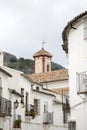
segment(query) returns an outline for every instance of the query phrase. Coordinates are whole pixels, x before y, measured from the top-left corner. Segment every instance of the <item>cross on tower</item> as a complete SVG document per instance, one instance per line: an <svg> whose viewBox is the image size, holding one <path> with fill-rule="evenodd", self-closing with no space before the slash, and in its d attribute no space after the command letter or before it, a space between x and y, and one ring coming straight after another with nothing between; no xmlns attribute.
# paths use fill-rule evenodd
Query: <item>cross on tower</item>
<svg viewBox="0 0 87 130"><path fill-rule="evenodd" d="M43 41L42 44L42 49L44 49L44 44L47 42Z"/></svg>

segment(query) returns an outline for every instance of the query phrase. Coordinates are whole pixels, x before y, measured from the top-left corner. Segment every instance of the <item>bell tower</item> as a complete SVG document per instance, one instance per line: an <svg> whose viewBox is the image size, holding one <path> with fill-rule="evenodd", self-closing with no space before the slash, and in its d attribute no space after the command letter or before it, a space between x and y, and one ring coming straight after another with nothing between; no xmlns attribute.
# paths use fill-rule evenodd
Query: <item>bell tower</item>
<svg viewBox="0 0 87 130"><path fill-rule="evenodd" d="M41 50L38 51L33 55L34 59L34 64L35 62L34 69L35 73L37 73L50 72L51 70L51 61L52 55L44 49L44 45L43 45Z"/></svg>

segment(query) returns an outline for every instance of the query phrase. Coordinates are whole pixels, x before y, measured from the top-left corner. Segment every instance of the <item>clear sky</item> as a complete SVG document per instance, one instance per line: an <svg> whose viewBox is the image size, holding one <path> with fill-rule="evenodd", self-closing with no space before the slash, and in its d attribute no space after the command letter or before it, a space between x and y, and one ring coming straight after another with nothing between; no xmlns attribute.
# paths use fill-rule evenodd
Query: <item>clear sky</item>
<svg viewBox="0 0 87 130"><path fill-rule="evenodd" d="M53 61L66 67L67 66L66 55L61 46L63 44L62 39L62 32L67 23L68 22L73 18L79 14L87 10L87 1L85 0L0 0L0 50L8 52L17 56L18 57L22 57L26 58L33 59L32 55L36 52L42 48L42 43L43 39L46 43L44 46L45 49L50 52L53 56L52 61Z"/></svg>

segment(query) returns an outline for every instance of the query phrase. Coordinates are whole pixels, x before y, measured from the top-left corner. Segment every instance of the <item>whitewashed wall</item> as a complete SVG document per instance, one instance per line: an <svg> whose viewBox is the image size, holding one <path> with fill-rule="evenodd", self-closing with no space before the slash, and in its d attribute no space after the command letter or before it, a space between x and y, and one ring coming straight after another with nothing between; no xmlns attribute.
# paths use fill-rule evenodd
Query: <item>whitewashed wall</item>
<svg viewBox="0 0 87 130"><path fill-rule="evenodd" d="M12 128L13 124L14 112L14 101L18 100L19 104L19 106L15 111L15 113L21 115L22 117L22 130L30 130L28 129L37 130L67 130L67 125L64 125L62 122L62 112L60 112L60 107L58 107L54 105L53 104L53 96L40 93L32 91L31 88L31 82L19 74L21 74L21 72L11 69L7 67L4 67L2 68L9 72L13 76L12 78L8 78L8 83L4 81L4 85L5 83L6 85L7 84L6 91L5 88L3 92L5 91L7 93L3 95L12 101L12 117L8 118L9 119L4 118L3 117L3 121L5 119L4 124L3 130L16 130ZM23 107L23 105L19 102L21 101L20 97L13 94L10 94L8 90L8 88L12 89L15 89L17 92L21 93L21 88L24 88L24 96L25 98L25 93L28 92L29 94L29 104L32 104L32 106L34 102L34 98L40 99L41 103L40 101L40 116L36 116L33 120L32 118L30 122L28 118L27 120L25 117L25 107ZM44 102L47 102L48 104L48 112L54 112L52 113L56 114L56 116L54 116L54 123L50 125L45 125L43 124L43 120ZM59 113L59 116L57 117L57 114ZM41 86L37 85L40 87L43 87ZM35 83L34 85L36 85ZM60 119L59 117L60 115ZM25 99L24 100L25 102ZM2 119L1 120L2 122ZM7 124L9 125L6 125Z"/></svg>
<svg viewBox="0 0 87 130"><path fill-rule="evenodd" d="M2 72L0 70L0 78L2 79L1 90L1 95L4 99L5 98L9 100L8 86L8 76ZM0 117L0 128L4 128L4 130L7 129L9 129L9 118L5 119L7 118ZM3 106L2 105L2 107L3 107Z"/></svg>
<svg viewBox="0 0 87 130"><path fill-rule="evenodd" d="M69 34L68 41L68 45L69 61L69 81L70 93L70 97L71 113L71 117L75 117L76 121L76 130L86 130L87 128L86 120L87 118L87 111L86 113L87 107L87 103L83 101L84 94L79 96L78 94L77 96L77 83L78 85L76 75L77 71L79 73L85 71L87 71L87 40L84 40L84 31L83 26L84 28L83 21L81 21L77 26L76 24L76 29L71 29L71 30Z"/></svg>
<svg viewBox="0 0 87 130"><path fill-rule="evenodd" d="M69 87L68 82L68 80L64 80L62 81L58 81L45 83L43 85L44 88L52 89L55 88L65 88Z"/></svg>

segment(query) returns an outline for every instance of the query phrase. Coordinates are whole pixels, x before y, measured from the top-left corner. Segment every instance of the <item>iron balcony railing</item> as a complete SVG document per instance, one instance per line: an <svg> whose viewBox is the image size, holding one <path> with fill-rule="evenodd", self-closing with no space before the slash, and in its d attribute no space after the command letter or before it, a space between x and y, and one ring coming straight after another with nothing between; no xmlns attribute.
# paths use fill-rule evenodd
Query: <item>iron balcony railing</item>
<svg viewBox="0 0 87 130"><path fill-rule="evenodd" d="M77 92L78 94L81 93L79 94L83 93L87 93L87 71L84 72L78 73L77 74Z"/></svg>
<svg viewBox="0 0 87 130"><path fill-rule="evenodd" d="M11 116L11 101L0 96L0 116Z"/></svg>
<svg viewBox="0 0 87 130"><path fill-rule="evenodd" d="M53 111L52 113L48 112L44 112L43 115L43 123L46 124L53 124Z"/></svg>

